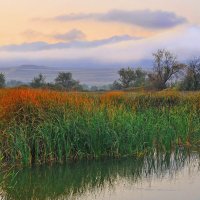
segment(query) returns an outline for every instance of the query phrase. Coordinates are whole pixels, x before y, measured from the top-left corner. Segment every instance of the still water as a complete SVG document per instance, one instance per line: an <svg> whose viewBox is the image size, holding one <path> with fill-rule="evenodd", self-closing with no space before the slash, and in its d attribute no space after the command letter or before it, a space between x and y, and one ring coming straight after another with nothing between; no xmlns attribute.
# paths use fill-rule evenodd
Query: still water
<svg viewBox="0 0 200 200"><path fill-rule="evenodd" d="M71 163L67 163L64 165L57 165L28 168L21 170L16 170L17 172L15 178L10 179L3 185L0 199L23 200L35 199L42 200L52 199L61 200L67 199L72 200L180 200L200 200L200 154L196 153L179 152L179 153L167 155L155 155L142 158L133 159L109 160Z"/></svg>

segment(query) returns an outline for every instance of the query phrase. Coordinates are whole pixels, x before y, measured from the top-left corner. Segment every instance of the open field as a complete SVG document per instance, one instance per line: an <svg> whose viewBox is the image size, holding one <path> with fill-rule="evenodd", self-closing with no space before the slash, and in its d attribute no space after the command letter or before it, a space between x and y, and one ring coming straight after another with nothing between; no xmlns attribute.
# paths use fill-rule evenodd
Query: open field
<svg viewBox="0 0 200 200"><path fill-rule="evenodd" d="M200 144L200 93L181 93L174 91L152 92L154 93L140 92L120 92L96 93L64 93L44 90L22 89L4 89L0 91L0 153L6 163L25 165L38 164L56 162L62 162L68 159L78 160L81 159L91 159L105 157L142 156L146 153L157 150L162 151L170 151L178 147L194 148L198 148Z"/></svg>

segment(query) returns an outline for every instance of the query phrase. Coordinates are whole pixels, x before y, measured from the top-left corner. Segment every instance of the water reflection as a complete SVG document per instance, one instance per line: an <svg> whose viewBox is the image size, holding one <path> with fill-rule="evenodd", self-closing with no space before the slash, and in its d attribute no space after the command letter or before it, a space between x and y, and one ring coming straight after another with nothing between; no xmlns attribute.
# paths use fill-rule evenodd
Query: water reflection
<svg viewBox="0 0 200 200"><path fill-rule="evenodd" d="M18 200L39 199L37 200L54 199L76 199L89 194L88 200L91 194L96 194L97 199L98 194L105 190L113 190L117 185L122 183L125 184L134 185L143 184L143 182L147 182L151 183L151 181L157 179L161 180L167 177L172 181L176 176L176 175L185 169L190 173L197 174L199 169L199 160L200 162L199 154L195 153L190 154L186 152L178 152L178 153L148 156L144 158L113 160L96 161L73 163L68 163L64 165L59 165L36 167L19 170L15 178L7 180L3 187L3 192L2 199Z"/></svg>

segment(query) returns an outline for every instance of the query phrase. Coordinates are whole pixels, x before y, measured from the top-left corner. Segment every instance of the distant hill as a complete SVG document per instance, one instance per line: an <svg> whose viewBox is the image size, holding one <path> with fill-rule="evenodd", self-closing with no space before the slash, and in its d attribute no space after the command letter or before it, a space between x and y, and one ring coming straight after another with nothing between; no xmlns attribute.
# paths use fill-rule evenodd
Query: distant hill
<svg viewBox="0 0 200 200"><path fill-rule="evenodd" d="M45 76L47 81L53 81L59 72L71 72L73 75L74 79L78 80L82 83L84 83L90 85L102 85L111 83L118 78L117 72L120 68L112 68L114 67L106 68L81 68L75 67L71 68L67 67L49 67L45 66L29 65L19 65L21 66L9 67L2 67L0 68L0 72L3 72L6 76L7 81L12 80L16 80L26 82L30 82L33 78L33 77L39 75L37 74L41 73Z"/></svg>
<svg viewBox="0 0 200 200"><path fill-rule="evenodd" d="M63 59L57 60L53 59L35 60L28 60L28 57L27 60L22 59L22 60L9 60L4 61L0 60L0 72L5 73L7 80L14 80L26 82L30 82L34 77L41 73L45 75L48 81L53 81L59 72L72 72L74 79L78 80L83 84L100 86L112 83L115 80L119 78L117 73L120 68L129 66L132 67L141 67L149 69L149 66L151 66L152 62L151 60L127 61L128 62L122 61L124 62L113 61L112 63L108 63L105 59L105 62L100 62L96 60L92 59L75 59L61 60ZM34 63L32 64L25 64L21 65L21 63Z"/></svg>

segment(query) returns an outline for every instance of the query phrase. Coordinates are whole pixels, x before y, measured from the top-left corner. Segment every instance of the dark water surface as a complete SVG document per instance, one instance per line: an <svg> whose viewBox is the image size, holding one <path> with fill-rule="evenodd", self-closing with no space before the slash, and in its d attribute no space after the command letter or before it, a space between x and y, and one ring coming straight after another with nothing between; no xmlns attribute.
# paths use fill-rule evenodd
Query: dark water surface
<svg viewBox="0 0 200 200"><path fill-rule="evenodd" d="M176 154L166 155L159 156L155 155L144 158L132 159L111 160L82 162L74 163L69 163L62 165L45 166L29 168L19 170L15 178L8 180L3 186L0 199L11 199L22 200L37 199L41 200L52 199L62 200L66 199L89 200L169 200L200 200L200 154L194 153L180 152Z"/></svg>

